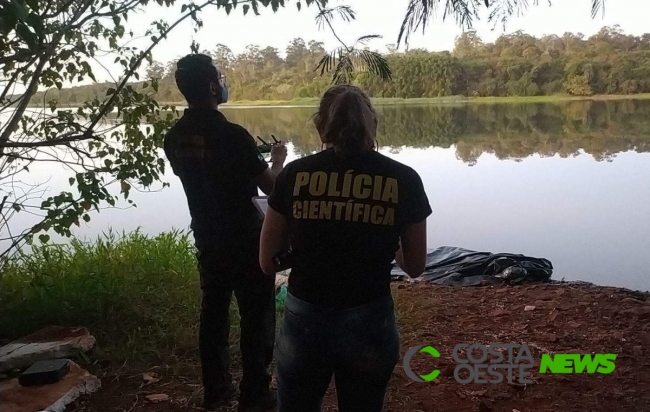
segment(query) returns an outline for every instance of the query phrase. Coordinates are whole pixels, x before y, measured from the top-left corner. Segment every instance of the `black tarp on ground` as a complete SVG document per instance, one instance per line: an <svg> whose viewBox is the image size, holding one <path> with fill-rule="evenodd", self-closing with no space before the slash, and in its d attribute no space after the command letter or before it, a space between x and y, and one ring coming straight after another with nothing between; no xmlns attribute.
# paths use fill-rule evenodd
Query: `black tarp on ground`
<svg viewBox="0 0 650 412"><path fill-rule="evenodd" d="M443 246L427 254L427 261L424 273L418 280L432 283L456 286L479 286L487 284L499 284L506 283L510 284L526 282L545 282L550 280L553 268L550 260L524 256L518 254L479 252L456 247ZM395 265L392 272L392 280L402 280L407 275Z"/></svg>

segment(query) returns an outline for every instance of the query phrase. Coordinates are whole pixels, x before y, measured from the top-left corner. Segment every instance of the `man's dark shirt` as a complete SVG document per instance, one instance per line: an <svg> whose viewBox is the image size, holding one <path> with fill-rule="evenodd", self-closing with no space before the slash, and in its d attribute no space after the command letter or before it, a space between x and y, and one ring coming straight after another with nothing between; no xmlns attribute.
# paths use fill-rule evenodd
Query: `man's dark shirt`
<svg viewBox="0 0 650 412"><path fill-rule="evenodd" d="M187 199L192 220L191 225L199 252L207 247L226 250L255 247L259 241L259 232L261 228L261 219L251 199L259 194L253 179L261 174L268 166L259 151L252 136L241 126L228 122L223 114L214 109L186 109L183 116L171 129L164 140L164 150L175 174L180 177Z"/></svg>
<svg viewBox="0 0 650 412"><path fill-rule="evenodd" d="M432 212L420 177L413 169L376 152L369 152L347 159L342 158L331 149L295 161L286 166L277 178L274 190L269 199L269 206L288 218L291 244L293 251L293 266L289 281L289 291L298 298L314 304L338 308L359 306L390 294L390 274L400 238L407 225L418 223L427 218Z"/></svg>

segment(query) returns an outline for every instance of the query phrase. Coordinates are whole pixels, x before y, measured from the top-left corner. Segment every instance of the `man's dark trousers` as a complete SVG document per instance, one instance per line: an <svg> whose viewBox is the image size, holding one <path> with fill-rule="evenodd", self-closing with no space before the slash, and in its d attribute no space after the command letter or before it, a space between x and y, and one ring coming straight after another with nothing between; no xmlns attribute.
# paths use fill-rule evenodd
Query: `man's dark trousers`
<svg viewBox="0 0 650 412"><path fill-rule="evenodd" d="M241 248L200 248L198 253L199 269L203 294L200 321L199 343L203 381L206 392L217 396L228 393L232 380L229 370L230 307L233 291L237 300L240 317L240 344L242 359L243 377L240 384L241 395L240 402L253 402L267 393L271 379L268 368L272 360L275 335L275 317L274 278L263 273L258 264L258 246Z"/></svg>

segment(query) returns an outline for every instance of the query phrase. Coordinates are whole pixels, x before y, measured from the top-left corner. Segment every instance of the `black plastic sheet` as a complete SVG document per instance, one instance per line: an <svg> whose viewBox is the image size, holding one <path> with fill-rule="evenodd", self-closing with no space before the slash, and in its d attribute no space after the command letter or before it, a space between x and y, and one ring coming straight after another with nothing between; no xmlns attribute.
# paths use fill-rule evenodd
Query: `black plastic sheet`
<svg viewBox="0 0 650 412"><path fill-rule="evenodd" d="M427 255L427 261L424 273L418 280L431 283L455 286L476 286L505 284L514 284L528 282L549 282L553 269L552 263L548 259L530 257L518 254L481 252L455 247L445 246L437 249ZM391 274L393 280L402 280L408 276L395 265Z"/></svg>

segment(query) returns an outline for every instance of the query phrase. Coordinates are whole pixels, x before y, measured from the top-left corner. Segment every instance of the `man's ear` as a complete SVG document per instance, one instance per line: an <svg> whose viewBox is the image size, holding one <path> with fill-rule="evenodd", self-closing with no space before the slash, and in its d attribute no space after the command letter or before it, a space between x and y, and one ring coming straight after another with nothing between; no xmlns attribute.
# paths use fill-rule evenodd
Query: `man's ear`
<svg viewBox="0 0 650 412"><path fill-rule="evenodd" d="M210 91L212 95L217 97L221 96L221 88L218 82L210 82Z"/></svg>

